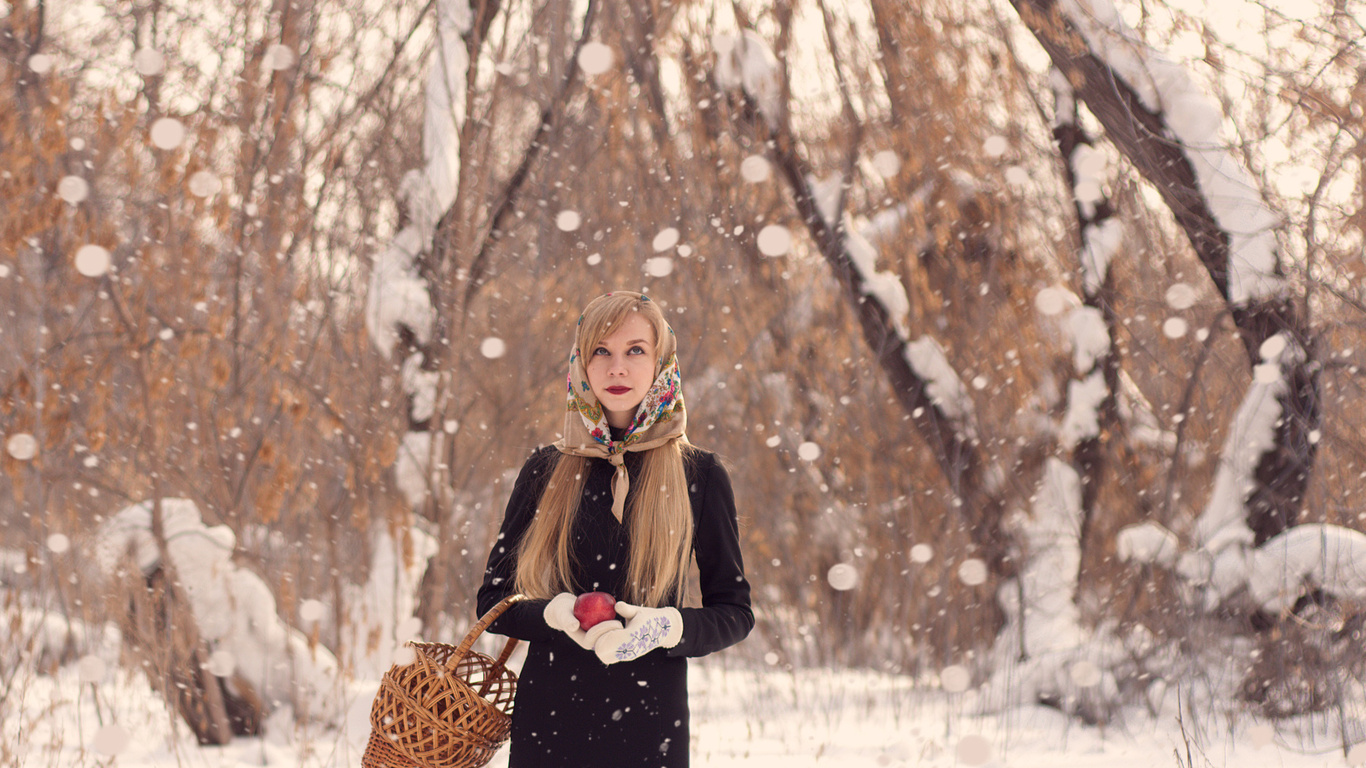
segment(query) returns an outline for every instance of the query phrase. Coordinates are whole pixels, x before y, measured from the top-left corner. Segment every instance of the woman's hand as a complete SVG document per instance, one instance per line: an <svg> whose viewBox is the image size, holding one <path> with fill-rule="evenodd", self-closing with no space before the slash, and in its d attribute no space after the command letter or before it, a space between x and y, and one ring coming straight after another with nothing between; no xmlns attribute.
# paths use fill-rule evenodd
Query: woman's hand
<svg viewBox="0 0 1366 768"><path fill-rule="evenodd" d="M681 613L674 607L655 608L643 607L619 601L615 604L617 613L628 620L626 626L600 635L593 649L604 664L633 660L658 648L673 648L681 640L683 627Z"/></svg>
<svg viewBox="0 0 1366 768"><path fill-rule="evenodd" d="M596 642L607 632L623 630L622 622L614 619L600 622L585 631L581 629L579 619L572 614L576 598L573 594L565 592L558 595L546 605L543 615L547 625L564 633L586 650L594 650Z"/></svg>

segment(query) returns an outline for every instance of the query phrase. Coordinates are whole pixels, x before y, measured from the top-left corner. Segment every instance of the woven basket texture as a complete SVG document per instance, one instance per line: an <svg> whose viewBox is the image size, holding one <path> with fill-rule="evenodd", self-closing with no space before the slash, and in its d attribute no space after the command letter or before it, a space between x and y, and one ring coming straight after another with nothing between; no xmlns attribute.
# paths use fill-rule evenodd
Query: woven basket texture
<svg viewBox="0 0 1366 768"><path fill-rule="evenodd" d="M415 657L411 664L394 665L383 677L371 709L372 734L362 758L362 768L478 768L486 764L509 736L517 676L504 665L517 641L510 640L498 660L468 648L492 619L486 615L459 647L437 643L409 643Z"/></svg>

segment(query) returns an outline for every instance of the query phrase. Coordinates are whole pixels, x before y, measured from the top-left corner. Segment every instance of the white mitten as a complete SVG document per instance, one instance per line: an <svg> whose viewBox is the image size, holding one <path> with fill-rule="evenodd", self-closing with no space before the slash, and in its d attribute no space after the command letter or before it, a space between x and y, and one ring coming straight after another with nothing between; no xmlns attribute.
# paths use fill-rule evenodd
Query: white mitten
<svg viewBox="0 0 1366 768"><path fill-rule="evenodd" d="M672 648L677 645L682 636L683 625L681 613L674 607L655 608L638 606L618 601L616 605L617 613L627 619L626 627L601 635L593 649L604 664L633 660L657 648Z"/></svg>
<svg viewBox="0 0 1366 768"><path fill-rule="evenodd" d="M558 595L547 604L542 614L548 626L563 632L586 650L594 650L597 640L606 633L623 629L623 623L616 619L601 622L585 631L580 629L580 621L572 614L576 599L574 595L566 592Z"/></svg>

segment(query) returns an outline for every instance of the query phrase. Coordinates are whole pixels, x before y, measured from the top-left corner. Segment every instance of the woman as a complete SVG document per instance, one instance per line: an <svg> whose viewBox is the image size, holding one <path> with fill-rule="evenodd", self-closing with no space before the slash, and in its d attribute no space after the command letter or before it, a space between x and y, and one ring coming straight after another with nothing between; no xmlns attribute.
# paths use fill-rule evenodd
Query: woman
<svg viewBox="0 0 1366 768"><path fill-rule="evenodd" d="M480 614L515 592L531 598L512 605L490 629L531 643L518 683L513 716L509 768L664 766L682 768L690 763L686 659L720 650L741 641L753 627L749 585L744 575L733 496L728 476L715 455L690 446L685 435L686 417L672 331L657 304L637 292L613 292L592 300L580 318L569 363L567 416L561 440L532 454L519 474L477 598ZM581 631L572 610L577 595L595 591L612 594L619 617ZM681 607L691 558L697 562L702 607Z"/></svg>

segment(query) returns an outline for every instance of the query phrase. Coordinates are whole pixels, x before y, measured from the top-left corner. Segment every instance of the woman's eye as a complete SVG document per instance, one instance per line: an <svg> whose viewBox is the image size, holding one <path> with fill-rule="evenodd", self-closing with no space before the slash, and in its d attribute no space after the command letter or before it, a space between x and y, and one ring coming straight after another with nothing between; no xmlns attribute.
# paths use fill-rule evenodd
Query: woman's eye
<svg viewBox="0 0 1366 768"><path fill-rule="evenodd" d="M638 346L633 346L629 351L630 354L644 354L645 350Z"/></svg>
<svg viewBox="0 0 1366 768"><path fill-rule="evenodd" d="M607 351L604 347L600 347L593 350L593 355L604 355L609 354L608 349Z"/></svg>

